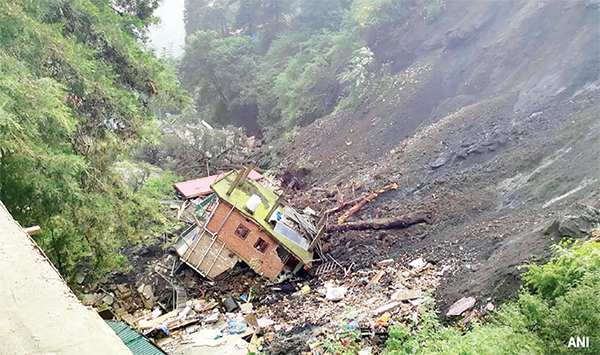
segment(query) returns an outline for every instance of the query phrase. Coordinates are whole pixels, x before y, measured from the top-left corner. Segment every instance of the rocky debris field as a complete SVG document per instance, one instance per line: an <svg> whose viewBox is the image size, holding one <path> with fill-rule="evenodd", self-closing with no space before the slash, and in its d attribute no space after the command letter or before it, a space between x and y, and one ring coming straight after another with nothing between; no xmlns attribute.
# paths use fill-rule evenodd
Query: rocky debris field
<svg viewBox="0 0 600 355"><path fill-rule="evenodd" d="M415 72L415 85L393 92L378 104L372 103L352 113L343 112L319 119L298 131L286 148L284 179L299 179L293 202L300 206L332 208L396 182L399 187L366 204L348 222L408 215L422 217L428 221L403 229L330 232L323 241L331 246L330 254L343 263L355 263L357 267L369 267L380 258L396 258L405 254L422 258L446 270L435 296L441 311L464 295L475 295L482 303L489 298L498 302L515 295L518 288L521 265L546 260L550 246L571 232L548 232L548 228L571 215L579 219L578 205L598 207L600 194L600 121L597 108L600 97L600 34L597 8L584 2L474 2L467 11L457 3L449 2L441 20L427 25L407 22L401 37L381 33L374 41L372 49L381 61L391 61L398 71L410 70L424 61L431 63L426 72ZM561 19L550 27L544 20L550 17ZM337 224L337 214L330 217L329 225Z"/></svg>

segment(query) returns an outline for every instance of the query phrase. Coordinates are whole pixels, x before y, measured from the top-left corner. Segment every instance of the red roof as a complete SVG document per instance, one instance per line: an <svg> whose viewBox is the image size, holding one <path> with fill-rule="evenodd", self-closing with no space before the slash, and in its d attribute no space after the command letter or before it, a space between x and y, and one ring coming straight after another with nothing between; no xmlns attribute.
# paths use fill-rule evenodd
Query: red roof
<svg viewBox="0 0 600 355"><path fill-rule="evenodd" d="M188 199L198 197L204 195L210 194L212 191L210 185L218 179L226 174L217 174L201 178L177 183L172 186L176 189L182 194L184 198ZM251 180L257 181L263 179L263 175L253 169L252 169L248 176Z"/></svg>

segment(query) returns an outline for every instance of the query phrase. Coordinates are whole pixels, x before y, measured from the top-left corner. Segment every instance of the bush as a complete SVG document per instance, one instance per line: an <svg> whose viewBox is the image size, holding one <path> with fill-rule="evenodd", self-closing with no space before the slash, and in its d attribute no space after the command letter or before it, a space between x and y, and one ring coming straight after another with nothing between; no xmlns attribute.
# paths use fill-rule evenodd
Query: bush
<svg viewBox="0 0 600 355"><path fill-rule="evenodd" d="M391 329L387 345L387 354L558 354L569 353L596 354L600 353L600 287L600 274L598 267L600 260L600 244L594 241L590 241L583 243L575 243L569 248L567 243L555 248L555 256L545 265L530 265L524 277L531 290L522 290L518 300L504 304L487 324L474 324L470 331L460 327L446 327L439 324L431 304L425 306L420 323L411 327L397 325ZM589 337L589 348L568 348L569 338L578 337Z"/></svg>

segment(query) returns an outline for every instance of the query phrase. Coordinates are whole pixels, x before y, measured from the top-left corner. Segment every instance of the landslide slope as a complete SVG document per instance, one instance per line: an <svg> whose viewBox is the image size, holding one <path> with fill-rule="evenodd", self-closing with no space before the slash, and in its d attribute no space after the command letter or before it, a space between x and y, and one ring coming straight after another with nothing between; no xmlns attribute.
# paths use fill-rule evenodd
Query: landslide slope
<svg viewBox="0 0 600 355"><path fill-rule="evenodd" d="M448 1L443 13L431 24L416 16L396 27L380 31L369 39L369 45L379 63L389 63L394 73L403 75L407 83L377 103L365 105L355 112L343 112L319 119L296 134L285 151L286 175L301 178L295 201L318 209L322 203L334 206L342 194L345 201L395 181L401 186L398 190L384 194L355 214L354 220L414 213L426 215L431 222L400 230L331 233L325 240L333 245L331 253L337 258L364 266L388 257L423 257L445 269L443 282L436 295L442 307L462 296L470 295L501 300L516 292L520 264L544 259L550 245L559 240L560 235L543 233L552 222L573 210L573 203L597 204L600 173L599 65L600 51L600 26L598 1Z"/></svg>

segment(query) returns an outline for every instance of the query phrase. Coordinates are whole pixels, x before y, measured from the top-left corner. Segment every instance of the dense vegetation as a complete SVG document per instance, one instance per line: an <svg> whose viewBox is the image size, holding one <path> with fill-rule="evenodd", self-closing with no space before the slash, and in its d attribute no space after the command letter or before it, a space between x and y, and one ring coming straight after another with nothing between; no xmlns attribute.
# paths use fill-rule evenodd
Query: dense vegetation
<svg viewBox="0 0 600 355"><path fill-rule="evenodd" d="M308 124L316 118L341 110L356 108L360 105L369 105L371 101L380 100L395 86L402 85L388 63L378 63L369 47L376 38L379 31L400 31L402 22L412 16L421 16L424 21L433 21L444 8L445 0L336 0L328 1L306 0L186 0L185 22L188 36L184 55L180 64L182 83L193 94L199 116L211 123L246 126L248 133L262 135L271 143L288 136L296 127ZM266 156L261 165L271 166L275 163Z"/></svg>
<svg viewBox="0 0 600 355"><path fill-rule="evenodd" d="M440 325L434 312L431 307L425 311L419 324L413 327L397 326L391 331L387 346L388 354L550 354L577 353L596 354L600 353L600 256L600 244L596 241L581 242L570 246L568 242L556 247L554 257L546 265L531 265L523 276L527 287L521 290L518 300L505 304L494 316L490 322L482 325L476 323L470 331ZM589 348L568 348L570 337L589 337Z"/></svg>
<svg viewBox="0 0 600 355"><path fill-rule="evenodd" d="M42 233L35 238L62 273L72 282L79 275L86 275L89 281L97 280L108 272L121 268L127 260L118 252L126 243L143 243L155 240L156 236L172 228L160 212L165 208L158 202L171 194L171 184L176 177L153 166L132 162L142 147L158 139L155 110L177 113L190 101L181 89L173 66L158 60L143 44L147 26L154 21L152 14L159 1L59 0L6 0L0 6L0 198L21 225L41 225Z"/></svg>

